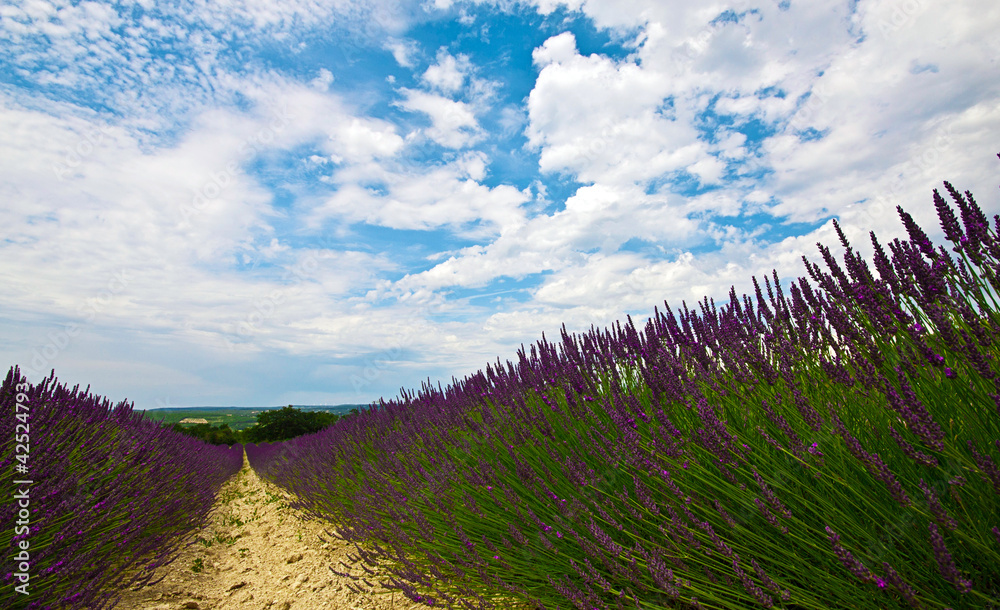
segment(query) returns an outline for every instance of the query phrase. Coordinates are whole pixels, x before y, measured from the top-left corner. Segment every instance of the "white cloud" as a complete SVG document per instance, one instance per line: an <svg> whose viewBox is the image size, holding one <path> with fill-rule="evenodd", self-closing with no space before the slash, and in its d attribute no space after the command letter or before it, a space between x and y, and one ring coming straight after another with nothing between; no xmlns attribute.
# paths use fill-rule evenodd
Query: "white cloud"
<svg viewBox="0 0 1000 610"><path fill-rule="evenodd" d="M595 55L584 57L575 52L571 36L561 35L546 42L544 57L552 57L551 49L558 49L559 62L547 63L542 69L528 100L529 125L526 131L530 144L541 151L540 167L541 171L566 171L576 175L581 181L617 184L628 184L647 181L709 159L707 145L698 139L698 133L691 123L698 100L677 102L677 118L660 110L671 93L670 81L629 61L616 62L606 57Z"/></svg>
<svg viewBox="0 0 1000 610"><path fill-rule="evenodd" d="M426 114L431 120L431 125L426 131L426 136L444 147L456 149L462 148L480 141L484 135L469 104L426 92L403 88L399 90L406 98L394 104L407 110Z"/></svg>
<svg viewBox="0 0 1000 610"><path fill-rule="evenodd" d="M76 4L35 2L6 7L0 26L0 36L12 42L0 50L0 58L23 81L45 87L58 86L68 88L71 99L84 99L150 132L172 131L208 106L233 104L248 77L252 79L253 65L246 65L245 52L233 53L267 44L286 45L291 33L315 27L332 28L352 54L376 48L387 38L392 39L415 18L417 0L405 0L389 5L377 0L335 0L328 2L293 0L276 4L260 0L237 0L229 2L177 6L162 2L146 7L141 19L133 19L131 9L107 2L93 1ZM15 90L21 103L30 103L23 90Z"/></svg>
<svg viewBox="0 0 1000 610"><path fill-rule="evenodd" d="M385 46L392 54L396 62L402 67L411 68L415 65L414 56L419 53L419 47L415 41L411 40L390 39L386 42Z"/></svg>
<svg viewBox="0 0 1000 610"><path fill-rule="evenodd" d="M727 19L708 23L725 8L720 4L692 8L675 3L635 1L624 11L618 2L592 0L582 8L601 25L616 28L641 26L637 56L617 62L601 56L580 57L569 33L551 38L534 52L534 62L542 69L529 100L529 140L541 152L541 170L566 172L582 181L607 184L647 181L683 169L698 176L702 184L718 184L731 193L716 200L726 208L704 210L730 214L735 200L764 184L779 203L768 211L793 221L809 221L840 212L851 222L895 226L894 203L922 198L944 178L970 178L981 191L990 156L988 136L995 128L999 73L986 59L996 52L984 25L1000 8L980 2L957 9L920 4L860 4L854 14L838 3L792 4L785 11L773 6L746 6ZM697 127L713 98L712 109L740 127L755 119L776 133L765 138L760 152L748 150L744 134L722 131L716 144L706 146ZM741 173L764 170L771 174L752 188L745 179L724 183L724 162L742 161ZM861 199L888 199L893 205L854 204ZM656 110L665 98L671 99L669 113ZM929 212L922 220L935 225Z"/></svg>
<svg viewBox="0 0 1000 610"><path fill-rule="evenodd" d="M736 160L746 157L748 153L744 146L747 140L746 134L738 132L728 132L722 131L719 135L719 142L714 148L718 150L723 157Z"/></svg>
<svg viewBox="0 0 1000 610"><path fill-rule="evenodd" d="M687 167L687 171L697 176L702 185L709 185L718 184L726 166L723 162L713 157L704 157Z"/></svg>
<svg viewBox="0 0 1000 610"><path fill-rule="evenodd" d="M577 53L575 36L569 32L565 32L547 39L541 47L535 49L532 53L533 60L536 65L543 68L551 64L570 61L576 57Z"/></svg>
<svg viewBox="0 0 1000 610"><path fill-rule="evenodd" d="M497 278L504 277L521 278L535 274L574 268L587 258L586 252L595 250L607 255L615 253L621 245L631 239L681 244L700 239L697 235L697 224L685 218L683 210L669 204L663 197L647 195L637 188L612 188L601 184L582 188L567 200L565 209L550 215L540 215L504 230L491 244L466 248L425 272L406 276L393 285L393 291L403 294L418 290L437 290L451 286L480 287Z"/></svg>
<svg viewBox="0 0 1000 610"><path fill-rule="evenodd" d="M800 260L803 252L815 263L820 259L814 244L818 241L831 245L838 243L831 224L827 224L808 234L763 246L737 234L728 235L718 251L697 256L685 250L669 258L653 261L639 254L624 252L609 254L598 252L581 257L547 276L528 303L490 316L485 325L486 330L513 343L536 340L542 332L552 335L564 322L570 332L584 332L593 325L602 328L631 314L638 325L658 307L663 310L664 300L675 310L685 301L689 308L706 296L714 298L717 305L722 305L727 299L729 288L734 286L738 295L753 294L752 276L756 276L763 287L763 278L776 269L787 294L788 283L805 274Z"/></svg>
<svg viewBox="0 0 1000 610"><path fill-rule="evenodd" d="M404 139L396 133L394 126L386 122L369 119L352 118L333 127L330 137L331 145L336 152L336 161L356 163L366 161L375 158L391 157L398 153L405 145Z"/></svg>
<svg viewBox="0 0 1000 610"><path fill-rule="evenodd" d="M399 229L426 230L444 227L469 237L482 237L500 234L525 222L521 205L530 199L527 194L507 185L488 187L478 182L485 177L487 158L481 153L469 153L448 164L419 171L370 165L357 166L336 172L331 179L337 191L313 212L313 224L332 218L351 223L359 222Z"/></svg>
<svg viewBox="0 0 1000 610"><path fill-rule="evenodd" d="M437 53L437 63L430 66L421 76L422 80L432 87L445 93L452 94L458 91L463 85L471 66L468 56L461 54L457 57L451 55L443 46Z"/></svg>
<svg viewBox="0 0 1000 610"><path fill-rule="evenodd" d="M327 69L320 69L319 74L310 83L315 89L322 91L327 91L329 87L335 80L333 74Z"/></svg>
<svg viewBox="0 0 1000 610"><path fill-rule="evenodd" d="M306 321L320 311L349 307L350 300L375 285L375 277L394 266L380 254L342 250L294 248L275 232L274 221L283 215L272 206L271 193L245 171L248 163L263 155L309 143L324 145L357 163L396 153L402 141L386 123L362 118L354 121L336 99L297 85L276 82L273 89L248 90L248 96L271 100L277 108L245 112L206 110L174 147L144 150L130 131L92 121L19 108L9 98L3 100L0 125L7 136L0 143L0 154L11 160L0 169L0 191L9 203L0 214L4 228L0 278L11 290L0 296L0 306L12 320L31 320L43 315L90 325L108 324L172 335L191 344L226 351L229 344L241 350L283 349L290 353L334 347L329 339L294 330L294 321ZM249 320L253 322L243 335L238 327ZM325 129L335 137L326 141Z"/></svg>

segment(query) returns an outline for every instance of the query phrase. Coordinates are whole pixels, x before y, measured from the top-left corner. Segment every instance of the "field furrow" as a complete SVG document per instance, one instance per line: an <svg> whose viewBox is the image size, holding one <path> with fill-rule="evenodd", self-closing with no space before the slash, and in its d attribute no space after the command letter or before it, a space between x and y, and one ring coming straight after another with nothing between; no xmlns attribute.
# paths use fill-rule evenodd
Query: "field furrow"
<svg viewBox="0 0 1000 610"><path fill-rule="evenodd" d="M367 579L374 587L336 575L328 568L333 566L344 572L343 562L349 564L350 546L326 533L330 527L307 518L299 511L289 506L290 497L286 491L258 477L245 460L242 470L223 485L208 525L196 533L177 559L156 573L159 582L134 591L125 591L116 610L169 610L190 608L200 610L271 609L406 610L419 607L398 593L384 590L371 578ZM350 573L365 576L359 568Z"/></svg>

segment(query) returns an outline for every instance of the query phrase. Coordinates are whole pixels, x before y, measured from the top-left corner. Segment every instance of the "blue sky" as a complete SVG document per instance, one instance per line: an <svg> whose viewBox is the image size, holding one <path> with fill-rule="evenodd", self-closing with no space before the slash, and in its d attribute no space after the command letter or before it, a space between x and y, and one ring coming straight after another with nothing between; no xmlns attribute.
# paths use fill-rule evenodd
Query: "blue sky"
<svg viewBox="0 0 1000 610"><path fill-rule="evenodd" d="M894 206L902 203L933 237L939 237L930 191L946 179L973 192L987 213L996 214L1000 115L1000 6L987 0L961 2L685 2L669 0L468 0L139 2L7 2L0 13L0 352L36 382L48 373L136 407L366 403L421 384L465 376L566 325L571 332L606 326L628 314L643 321L655 307L748 291L751 277L772 271L789 280L804 274L801 255L816 258L816 242L837 246L830 220L837 218L864 252L869 229L885 240L902 235Z"/></svg>

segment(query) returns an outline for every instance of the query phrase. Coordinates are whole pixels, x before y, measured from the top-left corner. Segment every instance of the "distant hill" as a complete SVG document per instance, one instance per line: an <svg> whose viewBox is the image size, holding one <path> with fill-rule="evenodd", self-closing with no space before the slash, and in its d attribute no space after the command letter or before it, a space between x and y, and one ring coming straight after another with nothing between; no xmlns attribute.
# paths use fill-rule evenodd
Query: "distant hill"
<svg viewBox="0 0 1000 610"><path fill-rule="evenodd" d="M150 409L143 411L145 417L172 425L188 418L206 420L208 424L215 426L225 423L233 430L243 430L253 425L256 421L257 414L269 410L277 410L287 405L280 406L242 407L218 407L208 406L186 407L169 407ZM369 407L369 404L340 404L338 405L290 405L296 408L306 411L324 411L340 415L348 413L353 409L363 410Z"/></svg>

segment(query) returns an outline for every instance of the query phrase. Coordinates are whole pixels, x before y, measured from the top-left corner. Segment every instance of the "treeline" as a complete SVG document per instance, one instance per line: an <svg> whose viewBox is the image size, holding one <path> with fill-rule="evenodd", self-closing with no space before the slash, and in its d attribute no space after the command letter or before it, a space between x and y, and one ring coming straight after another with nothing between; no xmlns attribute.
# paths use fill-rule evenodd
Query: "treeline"
<svg viewBox="0 0 1000 610"><path fill-rule="evenodd" d="M233 430L225 423L215 426L208 424L198 424L191 426L184 426L178 423L173 425L174 430L200 439L213 445L226 445L268 442L276 442L319 431L335 423L341 419L358 413L358 409L353 409L347 414L341 415L319 411L303 411L290 405L281 409L265 411L257 415L257 421L253 426L245 430Z"/></svg>

